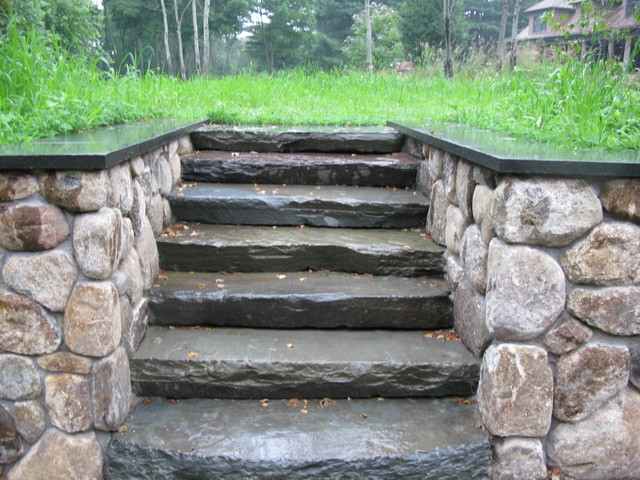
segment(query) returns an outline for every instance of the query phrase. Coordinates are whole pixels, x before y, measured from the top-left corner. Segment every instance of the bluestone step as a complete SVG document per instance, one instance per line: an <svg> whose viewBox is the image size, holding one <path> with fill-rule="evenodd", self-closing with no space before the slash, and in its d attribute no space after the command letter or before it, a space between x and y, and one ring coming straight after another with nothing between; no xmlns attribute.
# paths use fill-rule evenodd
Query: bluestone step
<svg viewBox="0 0 640 480"><path fill-rule="evenodd" d="M286 328L341 328L437 329L452 327L452 309L445 280L434 278L367 277L359 275L330 272L240 273L233 274L166 272L149 294L149 305L152 325L196 325Z"/></svg>
<svg viewBox="0 0 640 480"><path fill-rule="evenodd" d="M412 228L424 225L428 209L428 200L417 192L411 191L369 187L317 186L258 186L243 184L222 184L196 183L173 192L168 198L174 216L180 220L215 224L280 225L286 226L303 225L326 227L387 228Z"/></svg>
<svg viewBox="0 0 640 480"><path fill-rule="evenodd" d="M347 127L343 128L327 127L279 128L269 127L246 127L208 126L199 129L191 134L191 139L195 150L210 150L280 152L332 152L355 153L389 153L401 151L405 136L391 127Z"/></svg>
<svg viewBox="0 0 640 480"><path fill-rule="evenodd" d="M217 183L297 184L302 185L343 185L397 187L411 187L415 186L418 161L406 154L369 155L355 154L293 154L246 152L241 153L206 150L182 157L182 179L186 181L197 181Z"/></svg>
<svg viewBox="0 0 640 480"><path fill-rule="evenodd" d="M479 371L478 363L459 341L427 337L418 331L356 330L287 330L195 327L171 328L152 327L130 363L134 390L140 396L235 398L286 398L295 397L318 398L353 398L378 396L391 397L469 395L475 393Z"/></svg>
<svg viewBox="0 0 640 480"><path fill-rule="evenodd" d="M337 271L379 275L417 276L441 275L444 267L444 248L424 237L424 232L416 231L278 227L265 227L222 225L199 225L187 223L183 225L186 229L175 228L158 239L161 267L166 270L190 271L277 272L284 270L295 271L327 269Z"/></svg>
<svg viewBox="0 0 640 480"><path fill-rule="evenodd" d="M266 401L193 399L177 403L161 400L139 405L126 421L127 432L115 434L109 448L108 476L110 480L429 480L479 480L487 478L490 447L487 434L476 427L480 422L475 405L458 403L453 399L384 399L320 401Z"/></svg>

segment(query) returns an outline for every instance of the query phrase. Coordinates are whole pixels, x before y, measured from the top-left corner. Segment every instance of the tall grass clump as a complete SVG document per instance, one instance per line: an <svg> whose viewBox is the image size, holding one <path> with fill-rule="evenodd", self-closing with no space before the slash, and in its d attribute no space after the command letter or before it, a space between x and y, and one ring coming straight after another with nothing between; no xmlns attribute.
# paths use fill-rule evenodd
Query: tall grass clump
<svg viewBox="0 0 640 480"><path fill-rule="evenodd" d="M138 117L141 113L134 103L126 104L114 90L114 81L108 82L109 73L98 69L98 60L91 61L84 57L70 54L61 48L54 37L34 29L19 28L10 18L0 34L0 142L23 142L31 139L121 122ZM125 81L114 75L111 79L121 84Z"/></svg>
<svg viewBox="0 0 640 480"><path fill-rule="evenodd" d="M620 65L598 60L582 61L570 58L556 64L520 69L513 73L496 78L492 88L497 92L498 100L490 111L467 109L452 113L451 119L523 137L552 143L571 148L595 148L617 150L629 149L640 150L640 87L638 74L626 74Z"/></svg>

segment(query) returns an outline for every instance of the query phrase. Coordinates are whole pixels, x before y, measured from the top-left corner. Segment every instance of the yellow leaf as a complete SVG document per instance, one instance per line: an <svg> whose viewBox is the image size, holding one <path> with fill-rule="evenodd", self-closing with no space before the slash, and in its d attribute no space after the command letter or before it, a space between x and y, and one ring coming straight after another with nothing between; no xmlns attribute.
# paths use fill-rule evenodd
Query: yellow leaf
<svg viewBox="0 0 640 480"><path fill-rule="evenodd" d="M128 426L124 425L122 425L117 429L119 433L124 433L128 431Z"/></svg>
<svg viewBox="0 0 640 480"><path fill-rule="evenodd" d="M308 413L308 410L306 409L300 409L300 413L301 413L305 414Z"/></svg>
<svg viewBox="0 0 640 480"><path fill-rule="evenodd" d="M188 357L197 357L198 355L198 353L192 351L188 351L187 354Z"/></svg>

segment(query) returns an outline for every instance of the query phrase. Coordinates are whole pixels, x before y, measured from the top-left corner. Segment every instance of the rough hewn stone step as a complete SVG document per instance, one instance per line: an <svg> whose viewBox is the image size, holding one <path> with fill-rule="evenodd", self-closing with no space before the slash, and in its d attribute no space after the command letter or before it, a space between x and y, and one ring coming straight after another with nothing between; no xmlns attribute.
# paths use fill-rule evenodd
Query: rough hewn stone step
<svg viewBox="0 0 640 480"><path fill-rule="evenodd" d="M249 152L233 153L218 151L202 151L182 157L182 179L188 181L198 181L220 183L295 184L304 185L339 185L405 187L415 186L418 161L405 154L370 155L354 154L294 154Z"/></svg>
<svg viewBox="0 0 640 480"><path fill-rule="evenodd" d="M486 434L476 427L480 422L475 406L457 403L451 399L384 399L324 401L321 409L319 401L266 401L198 399L172 403L163 399L139 405L126 422L128 431L114 435L109 449L108 476L109 480L248 480L479 480L487 478L490 447Z"/></svg>
<svg viewBox="0 0 640 480"><path fill-rule="evenodd" d="M184 224L188 229L174 229L158 239L161 267L166 270L193 271L269 272L315 270L327 269L337 271L379 275L417 276L441 275L444 265L444 249L425 237L419 231L277 227L255 227L249 226Z"/></svg>
<svg viewBox="0 0 640 480"><path fill-rule="evenodd" d="M479 368L477 362L459 341L426 337L419 331L345 330L284 330L229 328L171 328L151 327L139 349L131 359L132 381L136 393L141 396L229 398L325 398L352 398L377 396L392 397L470 395L475 392Z"/></svg>
<svg viewBox="0 0 640 480"><path fill-rule="evenodd" d="M433 278L368 277L359 275L330 272L242 273L233 274L166 272L148 297L152 323L158 325L193 325L292 328L343 328L437 329L452 327L452 308L444 280Z"/></svg>
<svg viewBox="0 0 640 480"><path fill-rule="evenodd" d="M313 186L258 186L242 184L219 184L197 183L174 192L169 198L173 214L180 220L217 224L270 225L304 225L324 227L371 228L411 228L425 225L429 202L418 192L369 187Z"/></svg>
<svg viewBox="0 0 640 480"><path fill-rule="evenodd" d="M333 152L356 153L387 153L398 152L402 149L404 135L390 127L367 127L363 128L353 127L348 128L320 127L291 128L281 129L270 127L231 127L220 126L201 128L190 134L195 150L259 151L264 152Z"/></svg>

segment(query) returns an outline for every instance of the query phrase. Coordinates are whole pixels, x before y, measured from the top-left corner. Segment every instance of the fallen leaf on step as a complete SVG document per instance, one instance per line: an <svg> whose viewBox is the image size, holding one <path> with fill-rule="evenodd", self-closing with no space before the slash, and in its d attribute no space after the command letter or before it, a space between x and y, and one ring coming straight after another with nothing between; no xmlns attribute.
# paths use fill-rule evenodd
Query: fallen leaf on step
<svg viewBox="0 0 640 480"><path fill-rule="evenodd" d="M128 431L129 430L128 426L124 425L122 425L116 430L120 433L124 433Z"/></svg>
<svg viewBox="0 0 640 480"><path fill-rule="evenodd" d="M291 349L295 348L295 345L291 343L287 343L286 346L287 348Z"/></svg>
<svg viewBox="0 0 640 480"><path fill-rule="evenodd" d="M296 227L302 229L306 228L306 225L302 224L300 225L299 225Z"/></svg>
<svg viewBox="0 0 640 480"><path fill-rule="evenodd" d="M178 403L182 402L182 399L172 398L171 398L167 400L171 403Z"/></svg>
<svg viewBox="0 0 640 480"><path fill-rule="evenodd" d="M384 397L378 397L377 400L381 402L385 400Z"/></svg>
<svg viewBox="0 0 640 480"><path fill-rule="evenodd" d="M192 351L188 351L187 354L188 357L197 357L198 355L198 353Z"/></svg>
<svg viewBox="0 0 640 480"><path fill-rule="evenodd" d="M162 338L160 337L155 337L152 342L154 344L161 344L162 342Z"/></svg>
<svg viewBox="0 0 640 480"><path fill-rule="evenodd" d="M199 235L198 232L194 231L193 230L190 234L190 236L197 236Z"/></svg>
<svg viewBox="0 0 640 480"><path fill-rule="evenodd" d="M368 418L368 414L365 413L361 413L362 418L366 419Z"/></svg>
<svg viewBox="0 0 640 480"><path fill-rule="evenodd" d="M219 283L215 285L219 288L225 288L225 284L223 283Z"/></svg>
<svg viewBox="0 0 640 480"><path fill-rule="evenodd" d="M436 330L425 330L421 332L423 336L429 338L433 338L441 340L452 341L462 341L459 335L452 331Z"/></svg>
<svg viewBox="0 0 640 480"><path fill-rule="evenodd" d="M277 278L281 280L286 278L287 276L283 274L279 274L278 276L277 274Z"/></svg>
<svg viewBox="0 0 640 480"><path fill-rule="evenodd" d="M239 153L237 152L232 152L231 155L233 157L238 157L239 155Z"/></svg>
<svg viewBox="0 0 640 480"><path fill-rule="evenodd" d="M461 404L470 405L478 403L474 400L461 397L450 397L450 401L451 400L456 403Z"/></svg>
<svg viewBox="0 0 640 480"><path fill-rule="evenodd" d="M298 280L302 282L307 280L307 277L302 277Z"/></svg>
<svg viewBox="0 0 640 480"><path fill-rule="evenodd" d="M154 403L155 402L151 399L146 399L141 401L142 404L147 405Z"/></svg>
<svg viewBox="0 0 640 480"><path fill-rule="evenodd" d="M201 288L205 288L206 286L206 284L202 283L198 284L198 287Z"/></svg>
<svg viewBox="0 0 640 480"><path fill-rule="evenodd" d="M403 245L403 248L408 249L412 247L409 245Z"/></svg>
<svg viewBox="0 0 640 480"><path fill-rule="evenodd" d="M266 407L270 405L270 399L266 398L260 400L261 405L264 407Z"/></svg>
<svg viewBox="0 0 640 480"><path fill-rule="evenodd" d="M218 278L214 280L216 281L214 282L219 283L223 283L224 281L224 279Z"/></svg>
<svg viewBox="0 0 640 480"><path fill-rule="evenodd" d="M301 413L305 414L308 413L308 410L306 409L300 409L300 413Z"/></svg>
<svg viewBox="0 0 640 480"><path fill-rule="evenodd" d="M161 286L160 284L153 284L152 286L153 288L157 288Z"/></svg>
<svg viewBox="0 0 640 480"><path fill-rule="evenodd" d="M319 406L320 408L324 408L334 404L337 403L330 398L323 398L323 399L319 401Z"/></svg>
<svg viewBox="0 0 640 480"><path fill-rule="evenodd" d="M295 407L299 406L300 400L296 398L292 398L284 404L287 407Z"/></svg>
<svg viewBox="0 0 640 480"><path fill-rule="evenodd" d="M421 236L426 239L428 240L432 239L432 236L428 234L422 234Z"/></svg>
<svg viewBox="0 0 640 480"><path fill-rule="evenodd" d="M169 278L165 275L159 275L158 278L161 279L167 279Z"/></svg>

